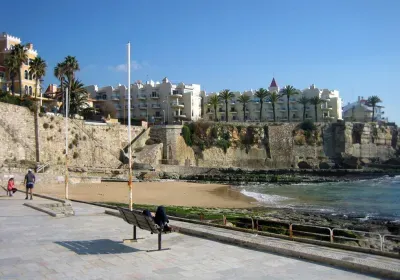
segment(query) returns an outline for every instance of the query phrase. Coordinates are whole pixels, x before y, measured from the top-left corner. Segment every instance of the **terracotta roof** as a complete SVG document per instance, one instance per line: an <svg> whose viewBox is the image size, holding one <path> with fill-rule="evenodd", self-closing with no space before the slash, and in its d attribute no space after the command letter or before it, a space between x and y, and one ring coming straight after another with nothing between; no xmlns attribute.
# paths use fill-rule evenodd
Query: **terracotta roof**
<svg viewBox="0 0 400 280"><path fill-rule="evenodd" d="M271 83L270 86L271 87L278 87L276 82L274 78L273 78Z"/></svg>

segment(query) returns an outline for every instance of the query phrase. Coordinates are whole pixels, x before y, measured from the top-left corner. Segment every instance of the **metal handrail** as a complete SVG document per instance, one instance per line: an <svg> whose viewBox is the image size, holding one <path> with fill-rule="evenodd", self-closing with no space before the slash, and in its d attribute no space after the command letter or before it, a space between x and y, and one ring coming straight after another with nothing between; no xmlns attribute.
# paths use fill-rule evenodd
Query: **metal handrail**
<svg viewBox="0 0 400 280"><path fill-rule="evenodd" d="M383 242L382 235L378 233L361 231L344 229L336 228L335 228L331 231L335 232L335 230L338 231L348 231L354 233L361 233L366 234L371 236L375 236L379 237L381 251L383 251ZM359 238L355 238L340 236L335 236L334 234L334 238L339 239L351 240L360 241L360 239ZM373 239L375 238L369 237L364 237L364 239Z"/></svg>
<svg viewBox="0 0 400 280"><path fill-rule="evenodd" d="M382 238L382 251L384 251L385 247L384 248L385 242L385 238L392 238L400 242L400 236L396 235L395 235L385 234L387 235L383 235ZM399 250L399 254L400 252L400 246L398 248Z"/></svg>
<svg viewBox="0 0 400 280"><path fill-rule="evenodd" d="M293 232L304 233L306 233L310 235L319 236L328 237L330 238L330 242L333 243L333 231L331 228L327 227L323 227L311 225L294 224L290 224L289 230L291 239L294 235ZM303 231L297 230L293 230L293 226L297 226L308 227L312 228L321 229L329 231L329 234L316 233L312 232Z"/></svg>

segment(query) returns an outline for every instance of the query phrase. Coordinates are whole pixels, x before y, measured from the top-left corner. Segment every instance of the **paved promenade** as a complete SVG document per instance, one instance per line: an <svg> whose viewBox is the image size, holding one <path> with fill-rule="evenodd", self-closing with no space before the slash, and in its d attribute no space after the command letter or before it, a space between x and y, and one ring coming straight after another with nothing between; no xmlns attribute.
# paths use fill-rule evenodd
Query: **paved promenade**
<svg viewBox="0 0 400 280"><path fill-rule="evenodd" d="M138 229L138 237L145 237L137 243L123 244L122 239L132 237L132 228L121 219L104 214L104 208L77 203L72 203L77 216L65 218L54 218L46 214L24 206L24 195L19 193L14 198L8 198L0 189L0 279L308 279L375 279L375 278L313 263L224 244L208 240L175 233L163 235L163 247L168 247L172 250L157 252L146 252L157 247L157 236ZM32 203L49 203L49 201L35 197Z"/></svg>

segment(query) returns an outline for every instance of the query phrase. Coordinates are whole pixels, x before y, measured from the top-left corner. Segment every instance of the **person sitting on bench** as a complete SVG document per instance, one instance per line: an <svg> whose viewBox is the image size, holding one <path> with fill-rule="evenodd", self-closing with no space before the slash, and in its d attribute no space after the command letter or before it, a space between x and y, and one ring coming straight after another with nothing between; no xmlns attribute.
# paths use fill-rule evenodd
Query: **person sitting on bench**
<svg viewBox="0 0 400 280"><path fill-rule="evenodd" d="M151 217L154 221L160 228L166 232L167 231L171 231L171 229L168 224L169 222L169 220L166 214L166 210L165 210L164 206L158 206L156 211L155 218L148 209L143 210L142 214L146 216Z"/></svg>

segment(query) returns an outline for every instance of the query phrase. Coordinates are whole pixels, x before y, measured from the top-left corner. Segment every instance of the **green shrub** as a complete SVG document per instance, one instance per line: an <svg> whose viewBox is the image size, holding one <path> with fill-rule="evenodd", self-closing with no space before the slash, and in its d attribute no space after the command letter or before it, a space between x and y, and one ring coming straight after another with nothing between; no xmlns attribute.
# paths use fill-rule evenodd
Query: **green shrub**
<svg viewBox="0 0 400 280"><path fill-rule="evenodd" d="M73 159L75 159L79 157L79 153L75 151L73 154Z"/></svg>
<svg viewBox="0 0 400 280"><path fill-rule="evenodd" d="M49 124L48 123L44 123L43 125L44 129L48 129L49 128Z"/></svg>
<svg viewBox="0 0 400 280"><path fill-rule="evenodd" d="M304 121L300 124L300 128L305 131L311 132L317 130L317 129L315 125L312 120L306 120Z"/></svg>
<svg viewBox="0 0 400 280"><path fill-rule="evenodd" d="M223 149L224 153L226 153L228 148L230 147L230 141L223 139L219 139L218 141L217 139L216 146L218 147L222 149Z"/></svg>
<svg viewBox="0 0 400 280"><path fill-rule="evenodd" d="M191 146L192 146L191 131L189 127L185 125L182 128L182 135L186 144L186 145Z"/></svg>
<svg viewBox="0 0 400 280"><path fill-rule="evenodd" d="M78 146L78 140L76 139L75 138L72 142L73 145Z"/></svg>
<svg viewBox="0 0 400 280"><path fill-rule="evenodd" d="M51 123L50 125L50 129L53 129L54 127Z"/></svg>
<svg viewBox="0 0 400 280"><path fill-rule="evenodd" d="M211 137L215 139L218 139L218 130L216 126L213 126L211 130Z"/></svg>
<svg viewBox="0 0 400 280"><path fill-rule="evenodd" d="M71 142L68 146L69 149L72 149L73 148L73 144Z"/></svg>

